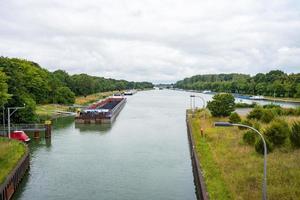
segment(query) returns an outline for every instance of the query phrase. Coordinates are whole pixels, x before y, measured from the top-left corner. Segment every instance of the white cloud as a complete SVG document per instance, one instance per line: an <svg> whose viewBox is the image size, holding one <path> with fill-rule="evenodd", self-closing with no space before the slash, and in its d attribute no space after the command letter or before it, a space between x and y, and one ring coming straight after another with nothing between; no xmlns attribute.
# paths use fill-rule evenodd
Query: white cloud
<svg viewBox="0 0 300 200"><path fill-rule="evenodd" d="M253 74L259 72L265 72L271 69L281 69L287 72L300 72L300 2L295 0L241 0L229 1L215 0L211 1L197 0L109 0L92 0L88 1L80 0L71 1L61 0L46 0L42 1L34 0L2 0L0 10L0 55L30 59L39 63L50 70L61 68L71 73L83 73L121 79L136 80L161 81L172 82L187 76L202 73L218 73L239 72Z"/></svg>

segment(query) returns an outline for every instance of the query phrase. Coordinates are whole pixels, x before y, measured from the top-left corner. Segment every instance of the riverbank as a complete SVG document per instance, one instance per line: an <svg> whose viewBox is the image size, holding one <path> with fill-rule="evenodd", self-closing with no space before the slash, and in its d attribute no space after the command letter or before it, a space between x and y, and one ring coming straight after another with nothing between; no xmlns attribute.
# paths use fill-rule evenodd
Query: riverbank
<svg viewBox="0 0 300 200"><path fill-rule="evenodd" d="M116 93L121 93L124 91L110 91L106 92L102 92L89 95L85 96L80 96L76 97L75 102L76 105L81 105L85 106L100 100L105 98L111 96Z"/></svg>
<svg viewBox="0 0 300 200"><path fill-rule="evenodd" d="M72 107L68 105L54 104L44 104L42 105L37 105L36 108L36 113L40 119L40 121L41 121L53 118L58 117L62 115L61 113L58 113L58 111L69 112L75 112L75 111ZM76 97L75 101L75 105L84 106L86 106L90 104L103 99L107 97L111 96L116 93L121 92L119 91L110 91L108 92L102 92L89 95L85 96L80 96Z"/></svg>
<svg viewBox="0 0 300 200"><path fill-rule="evenodd" d="M292 103L300 103L300 98L286 98L270 97L269 96L265 97L266 100L273 101L281 102Z"/></svg>
<svg viewBox="0 0 300 200"><path fill-rule="evenodd" d="M254 147L244 143L242 138L244 130L232 127L220 128L216 128L212 125L216 121L228 121L228 118L223 118L203 117L203 114L198 112L193 119L190 115L189 119L192 129L192 135L194 139L196 152L201 164L206 186L210 199L261 199L263 167L263 157L255 151ZM275 149L272 153L268 154L268 199L297 199L300 194L300 149L294 149L292 147ZM201 136L200 130L201 126L204 130L205 136ZM287 117L287 121L291 122L294 119Z"/></svg>
<svg viewBox="0 0 300 200"><path fill-rule="evenodd" d="M10 139L0 137L0 185L4 182L9 174L15 167L26 151L24 144L14 140L8 140Z"/></svg>

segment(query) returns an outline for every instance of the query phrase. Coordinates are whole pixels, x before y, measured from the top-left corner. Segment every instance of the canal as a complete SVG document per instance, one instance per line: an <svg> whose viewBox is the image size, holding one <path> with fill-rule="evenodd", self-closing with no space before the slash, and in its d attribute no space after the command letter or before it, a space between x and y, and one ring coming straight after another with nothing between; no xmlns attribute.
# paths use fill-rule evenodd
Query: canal
<svg viewBox="0 0 300 200"><path fill-rule="evenodd" d="M116 199L129 200L139 199L186 200L196 199L185 121L185 110L190 106L189 92L166 90L153 90L140 92L128 98L127 103L115 122L112 126L106 125L76 125L73 118L62 118L55 121L51 141L40 140L31 142L29 146L31 151L31 169L23 181L13 199L27 200L44 199L50 200L69 199L79 200L83 199L96 200Z"/></svg>

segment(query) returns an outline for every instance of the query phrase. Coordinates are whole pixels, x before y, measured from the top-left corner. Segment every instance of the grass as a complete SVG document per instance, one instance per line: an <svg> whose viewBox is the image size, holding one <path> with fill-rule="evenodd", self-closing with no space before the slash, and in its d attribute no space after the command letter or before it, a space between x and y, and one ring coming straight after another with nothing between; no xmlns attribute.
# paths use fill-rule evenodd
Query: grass
<svg viewBox="0 0 300 200"><path fill-rule="evenodd" d="M10 139L0 137L0 184L2 184L5 180L8 175L15 167L18 162L26 152L25 145L20 142L13 140L8 140Z"/></svg>
<svg viewBox="0 0 300 200"><path fill-rule="evenodd" d="M102 92L89 95L85 97L83 96L76 97L75 104L82 105L87 105L97 101L105 98L109 96L111 96L115 93L120 93L120 91L111 91L107 92Z"/></svg>
<svg viewBox="0 0 300 200"><path fill-rule="evenodd" d="M44 104L42 105L37 105L36 108L36 113L42 121L48 119L57 114L56 110L57 111L69 111L69 106L65 105L55 104ZM88 105L92 103L105 98L109 96L111 96L115 93L120 91L111 91L109 92L104 92L92 94L85 97L84 96L80 96L76 97L75 102L75 104L80 105Z"/></svg>
<svg viewBox="0 0 300 200"><path fill-rule="evenodd" d="M269 100L277 100L289 102L300 102L300 98L296 98L295 96L295 98L289 97L290 98L286 97L275 97L275 98L271 96L267 96L264 98L267 98Z"/></svg>
<svg viewBox="0 0 300 200"><path fill-rule="evenodd" d="M55 111L59 110L60 111L67 111L69 108L70 107L66 105L54 104L45 104L43 105L37 105L36 109L36 113L40 116L43 115L47 115L49 116L55 114Z"/></svg>
<svg viewBox="0 0 300 200"><path fill-rule="evenodd" d="M205 183L209 194L210 199L261 199L262 191L263 157L255 152L254 147L244 144L242 139L243 131L235 127L219 128L212 127L213 121L223 121L228 119L208 117L205 120L197 114L195 118L190 118L192 129L193 138L195 139L197 154L200 160L202 169L204 172ZM268 199L299 199L300 193L300 149L294 149L289 147L276 149L272 153L268 154ZM200 127L204 127L205 138L200 135ZM288 117L286 121L291 122L296 119Z"/></svg>

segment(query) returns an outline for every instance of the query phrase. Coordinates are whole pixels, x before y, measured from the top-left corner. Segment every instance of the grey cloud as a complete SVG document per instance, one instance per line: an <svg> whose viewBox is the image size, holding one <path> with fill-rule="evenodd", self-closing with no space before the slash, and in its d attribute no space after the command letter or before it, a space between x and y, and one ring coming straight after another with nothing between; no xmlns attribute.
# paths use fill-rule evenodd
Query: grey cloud
<svg viewBox="0 0 300 200"><path fill-rule="evenodd" d="M136 80L161 81L172 82L187 76L202 73L220 73L237 72L253 74L259 72L264 72L275 68L284 70L288 72L299 72L300 54L300 3L295 0L268 0L264 1L256 0L244 0L228 1L218 0L210 1L188 0L134 0L128 1L114 0L110 1L98 0L85 1L81 0L70 1L58 0L53 1L23 0L4 0L0 9L0 55L12 57L19 57L34 60L50 70L61 68L72 74L77 73L84 73L121 79Z"/></svg>

